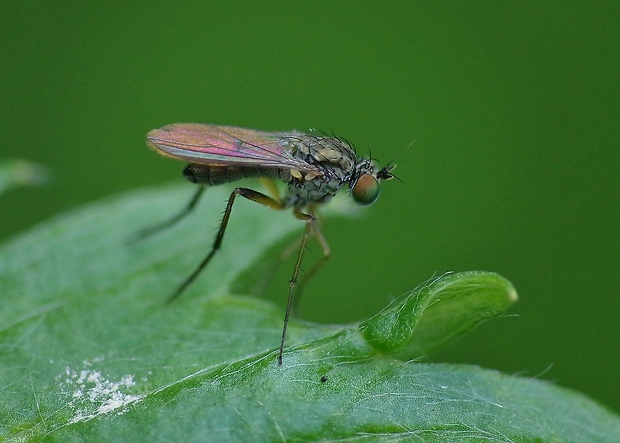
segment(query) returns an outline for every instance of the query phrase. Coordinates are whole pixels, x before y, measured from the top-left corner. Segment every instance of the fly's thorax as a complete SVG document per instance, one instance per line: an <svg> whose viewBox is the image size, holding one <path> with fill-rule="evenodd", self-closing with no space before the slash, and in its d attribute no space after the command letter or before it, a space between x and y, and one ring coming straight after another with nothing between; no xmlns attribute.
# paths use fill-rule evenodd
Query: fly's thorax
<svg viewBox="0 0 620 443"><path fill-rule="evenodd" d="M291 170L291 178L288 184L288 194L285 198L285 204L301 208L310 203L323 203L329 201L343 186L349 182L355 170L356 156L348 143L335 137L306 135L301 135L291 140L294 156L308 164L316 167L316 171L306 172Z"/></svg>
<svg viewBox="0 0 620 443"><path fill-rule="evenodd" d="M286 206L294 206L301 209L309 203L324 203L330 200L340 189L343 185L347 183L343 178L336 175L328 174L324 174L307 179L306 176L297 177L298 172L294 171L288 184L288 192L285 198L285 202Z"/></svg>
<svg viewBox="0 0 620 443"><path fill-rule="evenodd" d="M326 136L303 135L291 140L294 156L310 164L320 168L333 169L340 169L345 171L352 172L356 161L355 153L349 144L345 141L336 137Z"/></svg>

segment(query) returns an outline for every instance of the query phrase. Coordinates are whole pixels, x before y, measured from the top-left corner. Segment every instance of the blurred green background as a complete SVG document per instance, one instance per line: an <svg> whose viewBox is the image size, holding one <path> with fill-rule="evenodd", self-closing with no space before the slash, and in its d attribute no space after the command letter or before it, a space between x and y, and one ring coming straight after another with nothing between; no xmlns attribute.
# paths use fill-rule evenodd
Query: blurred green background
<svg viewBox="0 0 620 443"><path fill-rule="evenodd" d="M431 359L435 361L465 362L546 379L582 391L619 411L620 407L620 332L619 328L620 220L620 2L535 2L214 2L177 3L5 2L0 20L0 125L2 137L0 159L23 158L48 166L52 179L46 186L18 188L0 196L0 241L53 215L123 190L181 180L182 164L160 157L145 147L145 134L151 129L175 122L206 122L269 130L320 128L348 138L363 154L369 151L384 163L394 159L401 182L385 182L380 200L356 219L330 218L323 227L334 257L308 287L304 299L304 318L320 322L349 322L369 316L431 276L450 270L478 269L499 272L513 282L522 298L509 317L488 324ZM273 300L284 305L286 283L272 284ZM205 249L210 245L215 227L205 225ZM290 214L274 213L274 222ZM188 183L188 198L195 189ZM321 248L312 246L316 258Z"/></svg>

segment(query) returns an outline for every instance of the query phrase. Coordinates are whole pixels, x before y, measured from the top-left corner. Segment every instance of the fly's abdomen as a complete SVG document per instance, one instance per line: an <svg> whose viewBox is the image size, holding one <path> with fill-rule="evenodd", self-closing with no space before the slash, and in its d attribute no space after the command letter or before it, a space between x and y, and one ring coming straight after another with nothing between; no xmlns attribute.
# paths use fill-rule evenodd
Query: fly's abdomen
<svg viewBox="0 0 620 443"><path fill-rule="evenodd" d="M288 169L280 168L234 167L193 164L189 164L184 170L184 175L189 181L210 186L214 186L235 181L246 178L259 178L280 179L288 182L292 176Z"/></svg>

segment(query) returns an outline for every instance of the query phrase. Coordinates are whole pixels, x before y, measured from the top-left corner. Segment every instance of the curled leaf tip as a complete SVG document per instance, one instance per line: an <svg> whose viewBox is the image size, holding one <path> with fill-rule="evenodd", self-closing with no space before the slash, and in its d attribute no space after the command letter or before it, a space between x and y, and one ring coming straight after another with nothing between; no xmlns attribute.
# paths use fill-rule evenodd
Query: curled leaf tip
<svg viewBox="0 0 620 443"><path fill-rule="evenodd" d="M368 343L381 352L397 353L404 358L416 358L435 350L457 336L469 331L488 319L501 315L518 299L517 292L509 281L497 274L479 271L469 271L458 273L447 273L422 285L378 314L361 325L360 330Z"/></svg>

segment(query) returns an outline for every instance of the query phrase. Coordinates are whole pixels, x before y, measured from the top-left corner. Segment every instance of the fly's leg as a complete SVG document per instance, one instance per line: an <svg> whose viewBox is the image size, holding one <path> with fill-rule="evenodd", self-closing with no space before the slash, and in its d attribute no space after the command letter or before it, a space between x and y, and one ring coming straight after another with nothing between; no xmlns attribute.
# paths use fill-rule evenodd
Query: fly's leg
<svg viewBox="0 0 620 443"><path fill-rule="evenodd" d="M285 208L283 203L257 191L245 188L237 188L231 194L228 200L226 208L216 237L211 250L194 271L176 290L168 300L169 303L178 298L208 264L219 249L220 249L227 226L236 196L239 195L245 198L273 209L280 210Z"/></svg>
<svg viewBox="0 0 620 443"><path fill-rule="evenodd" d="M169 219L149 227L137 233L137 235L130 240L135 241L143 239L172 226L189 214L196 206L206 187L200 185L187 205L177 214Z"/></svg>
<svg viewBox="0 0 620 443"><path fill-rule="evenodd" d="M323 250L323 257L316 263L302 276L297 284L296 292L292 307L293 312L299 313L299 306L302 294L306 284L310 281L325 264L331 256L331 250L320 229L317 218L313 218L308 222L311 226L313 234Z"/></svg>
<svg viewBox="0 0 620 443"><path fill-rule="evenodd" d="M313 217L312 220L312 232L322 248L323 256L318 262L314 264L310 270L306 272L299 279L296 286L295 295L291 311L294 314L299 314L299 309L301 297L306 284L312 279L325 264L331 255L331 250L320 229L319 220ZM258 295L262 294L266 288L269 282L283 263L292 255L300 241L298 238L290 244L282 251L280 255L269 267L269 269L261 273L262 277L259 282L255 284L254 293ZM268 188L273 190L273 181L264 179L268 183L264 183ZM271 195L279 195L275 187L275 193Z"/></svg>
<svg viewBox="0 0 620 443"><path fill-rule="evenodd" d="M293 308L296 303L295 298L297 288L298 290L299 272L310 233L314 231L319 241L323 247L325 255L322 261L323 263L329 256L329 248L318 227L318 223L315 217L310 214L303 213L297 210L294 215L299 219L306 221L306 227L303 234L298 254L290 284L289 292L285 314L280 348L278 358L278 365L282 365L283 354L286 335L290 315ZM316 272L316 265L310 270L311 276ZM305 277L302 281L306 280Z"/></svg>
<svg viewBox="0 0 620 443"><path fill-rule="evenodd" d="M325 264L331 256L331 250L321 231L317 220L313 219L312 223L313 227L312 232L319 243L323 251L323 257L317 262L299 278L296 284L295 294L291 309L293 315L300 315L300 303L302 295L306 285L318 272ZM300 241L299 237L286 247L268 270L262 273L263 277L255 286L255 293L260 294L264 291L270 280L280 267L293 253Z"/></svg>

